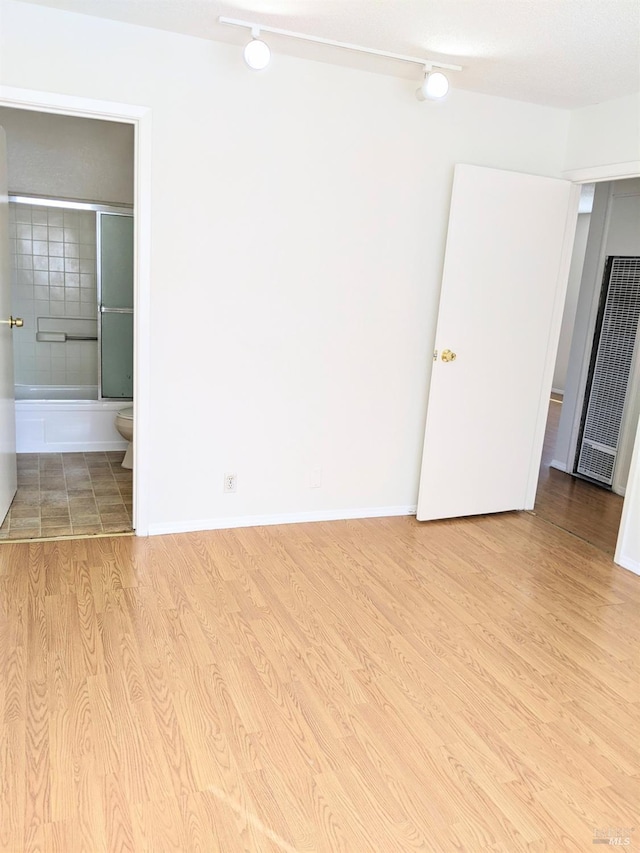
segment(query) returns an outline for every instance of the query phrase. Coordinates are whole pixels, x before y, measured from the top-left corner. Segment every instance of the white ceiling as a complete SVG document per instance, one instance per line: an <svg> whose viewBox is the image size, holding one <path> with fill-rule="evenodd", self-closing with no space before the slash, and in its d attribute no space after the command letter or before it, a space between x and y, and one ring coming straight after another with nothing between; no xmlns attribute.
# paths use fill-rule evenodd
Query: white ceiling
<svg viewBox="0 0 640 853"><path fill-rule="evenodd" d="M248 31L222 26L216 20L222 15L363 46L463 65L464 71L452 75L452 85L463 89L565 108L576 108L640 91L640 2L636 0L245 0L59 0L31 0L47 6L239 45L247 41ZM283 53L420 80L421 68L273 36L266 37L276 54Z"/></svg>

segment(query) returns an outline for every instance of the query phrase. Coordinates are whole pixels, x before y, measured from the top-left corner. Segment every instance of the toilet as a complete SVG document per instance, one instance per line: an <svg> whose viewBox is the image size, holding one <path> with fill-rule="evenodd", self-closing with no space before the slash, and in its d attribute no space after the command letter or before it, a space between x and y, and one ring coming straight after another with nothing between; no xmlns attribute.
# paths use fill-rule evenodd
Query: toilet
<svg viewBox="0 0 640 853"><path fill-rule="evenodd" d="M122 437L129 442L125 455L121 464L123 468L133 469L133 447L132 443L133 437L133 406L118 411L116 416L115 423L116 428Z"/></svg>

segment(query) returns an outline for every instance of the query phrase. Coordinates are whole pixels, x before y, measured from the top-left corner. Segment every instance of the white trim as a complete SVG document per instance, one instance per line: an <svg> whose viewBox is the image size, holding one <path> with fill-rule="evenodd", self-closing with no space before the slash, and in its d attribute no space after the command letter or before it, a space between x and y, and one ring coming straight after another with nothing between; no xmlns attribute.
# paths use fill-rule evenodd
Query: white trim
<svg viewBox="0 0 640 853"><path fill-rule="evenodd" d="M153 535L260 526L327 521L334 521L369 518L416 515L416 505L404 506L374 507L346 510L328 510L268 515L257 515L203 519L178 522L171 522L149 525L148 534Z"/></svg>
<svg viewBox="0 0 640 853"><path fill-rule="evenodd" d="M552 387L551 392L557 395L564 397L564 389L561 389ZM560 401L552 401L555 402L562 402Z"/></svg>
<svg viewBox="0 0 640 853"><path fill-rule="evenodd" d="M632 559L621 555L619 558L616 554L616 558L615 562L622 567L636 574L636 575L640 575L640 562L636 561Z"/></svg>
<svg viewBox="0 0 640 853"><path fill-rule="evenodd" d="M133 205L114 205L107 203L84 202L55 198L44 196L16 194L9 193L9 202L16 204L36 205L42 207L112 213L120 215L133 215Z"/></svg>
<svg viewBox="0 0 640 853"><path fill-rule="evenodd" d="M545 365L541 384L536 426L531 451L527 487L525 493L524 509L533 509L535 504L543 446L549 407L549 389L552 383L569 278L569 273L575 239L575 233L577 224L580 189L577 184L569 185L569 191L561 255L558 270L554 303L548 334Z"/></svg>
<svg viewBox="0 0 640 853"><path fill-rule="evenodd" d="M66 95L56 93L25 89L0 85L0 101L3 106L19 109L92 118L104 118L131 123L143 116L150 110L146 107Z"/></svg>
<svg viewBox="0 0 640 853"><path fill-rule="evenodd" d="M560 471L567 473L567 466L565 463L555 459L553 459L550 464L550 468L551 467Z"/></svg>
<svg viewBox="0 0 640 853"><path fill-rule="evenodd" d="M151 282L152 119L150 111L146 111L137 121L135 131L135 157L134 234L135 269L134 304L134 419L133 464L134 468L133 525L136 535L145 536L149 534L150 480L151 396L148 378L151 374L150 346Z"/></svg>
<svg viewBox="0 0 640 853"><path fill-rule="evenodd" d="M18 445L18 454L31 453L83 453L90 452L125 451L127 446L127 442L117 441L71 442L54 442L45 444L28 440Z"/></svg>
<svg viewBox="0 0 640 853"><path fill-rule="evenodd" d="M148 378L150 374L150 295L151 243L151 111L148 107L4 86L0 86L0 106L49 113L123 122L133 124L135 129L135 245L136 265L134 279L135 318L134 323L134 368L135 384L134 415L136 427L134 438L134 497L133 518L136 535L148 535L149 517L149 484L148 441L135 442L135 435L150 437L150 394Z"/></svg>
<svg viewBox="0 0 640 853"><path fill-rule="evenodd" d="M568 180L578 183L589 183L605 181L621 180L631 178L637 178L640 174L640 160L635 160L627 162L615 164L599 166L595 166L579 169L566 171L562 173L562 177Z"/></svg>
<svg viewBox="0 0 640 853"><path fill-rule="evenodd" d="M589 233L578 300L577 312L581 310L581 300L587 297L582 292L588 286L592 288L591 301L585 329L582 335L582 343L579 361L580 373L576 389L573 411L573 420L567 454L567 465L573 466L578 448L578 443L592 350L606 260L606 246L612 209L611 204L612 187L609 186L606 207L600 229L600 200L595 217L592 210ZM591 251L595 249L595 244L597 239L601 240L598 247L598 259L595 268L591 262ZM596 235L593 229L594 225L598 230ZM576 325L578 322L578 314L576 314ZM571 412L571 400L568 405Z"/></svg>
<svg viewBox="0 0 640 853"><path fill-rule="evenodd" d="M629 544L636 538L636 549L637 547L637 535L633 536L637 530L637 505L640 500L640 422L636 434L625 495L623 504L621 520L614 558L614 562L640 575L640 564L635 558L628 555Z"/></svg>

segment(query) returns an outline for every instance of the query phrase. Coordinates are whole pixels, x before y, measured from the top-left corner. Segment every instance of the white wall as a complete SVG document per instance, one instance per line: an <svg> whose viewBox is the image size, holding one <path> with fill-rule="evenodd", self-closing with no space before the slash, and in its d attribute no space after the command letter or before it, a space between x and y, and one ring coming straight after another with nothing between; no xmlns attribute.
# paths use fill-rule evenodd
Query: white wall
<svg viewBox="0 0 640 853"><path fill-rule="evenodd" d="M623 510L620 532L615 555L615 561L626 568L640 575L640 431L640 424L636 434Z"/></svg>
<svg viewBox="0 0 640 853"><path fill-rule="evenodd" d="M153 124L151 350L150 391L154 430L142 439L151 443L151 530L183 529L248 518L405 510L416 502L427 392L453 167L462 162L557 176L563 167L569 117L566 112L455 90L446 104L419 104L408 81L276 55L268 72L254 75L244 67L239 48L5 0L2 39L4 85L151 106ZM222 494L223 473L238 473L237 493ZM321 487L308 487L320 467Z"/></svg>
<svg viewBox="0 0 640 853"><path fill-rule="evenodd" d="M9 192L16 194L35 194L58 198L95 201L123 204L133 204L134 131L131 125L0 107L0 126L4 126L7 136L7 149Z"/></svg>
<svg viewBox="0 0 640 853"><path fill-rule="evenodd" d="M628 164L629 168L620 170L632 174L637 173L640 160L640 94L636 94L572 111L565 166L565 170L573 172L602 166L607 167L604 177L611 174L610 164Z"/></svg>
<svg viewBox="0 0 640 853"><path fill-rule="evenodd" d="M607 235L606 254L612 256L640 256L640 179L617 181L613 183L610 221Z"/></svg>
<svg viewBox="0 0 640 853"><path fill-rule="evenodd" d="M589 228L590 214L585 213L578 216L564 308L553 379L553 390L560 393L564 393L565 389L568 364L575 321Z"/></svg>

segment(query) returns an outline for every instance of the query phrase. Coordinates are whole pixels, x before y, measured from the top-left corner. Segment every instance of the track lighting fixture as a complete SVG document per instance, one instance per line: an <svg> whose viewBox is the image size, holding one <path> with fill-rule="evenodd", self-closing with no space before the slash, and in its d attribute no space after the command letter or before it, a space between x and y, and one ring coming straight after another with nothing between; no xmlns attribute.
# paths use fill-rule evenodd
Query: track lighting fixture
<svg viewBox="0 0 640 853"><path fill-rule="evenodd" d="M264 70L269 63L271 54L269 46L259 38L261 31L292 38L382 57L421 65L425 71L424 81L416 93L420 101L444 98L449 88L448 80L441 69L449 71L462 71L461 66L379 50L268 26L263 26L240 20L223 17L218 17L219 24L246 28L251 30L252 40L244 47L244 58L247 65L254 70Z"/></svg>
<svg viewBox="0 0 640 853"><path fill-rule="evenodd" d="M449 82L446 76L441 72L432 70L433 66L430 64L425 66L425 75L423 83L416 91L416 96L420 101L431 100L439 100L443 98L447 95L449 88Z"/></svg>
<svg viewBox="0 0 640 853"><path fill-rule="evenodd" d="M243 53L244 59L247 66L253 70L264 70L268 65L270 61L271 53L269 46L259 38L259 28L251 27L252 38L245 47Z"/></svg>

